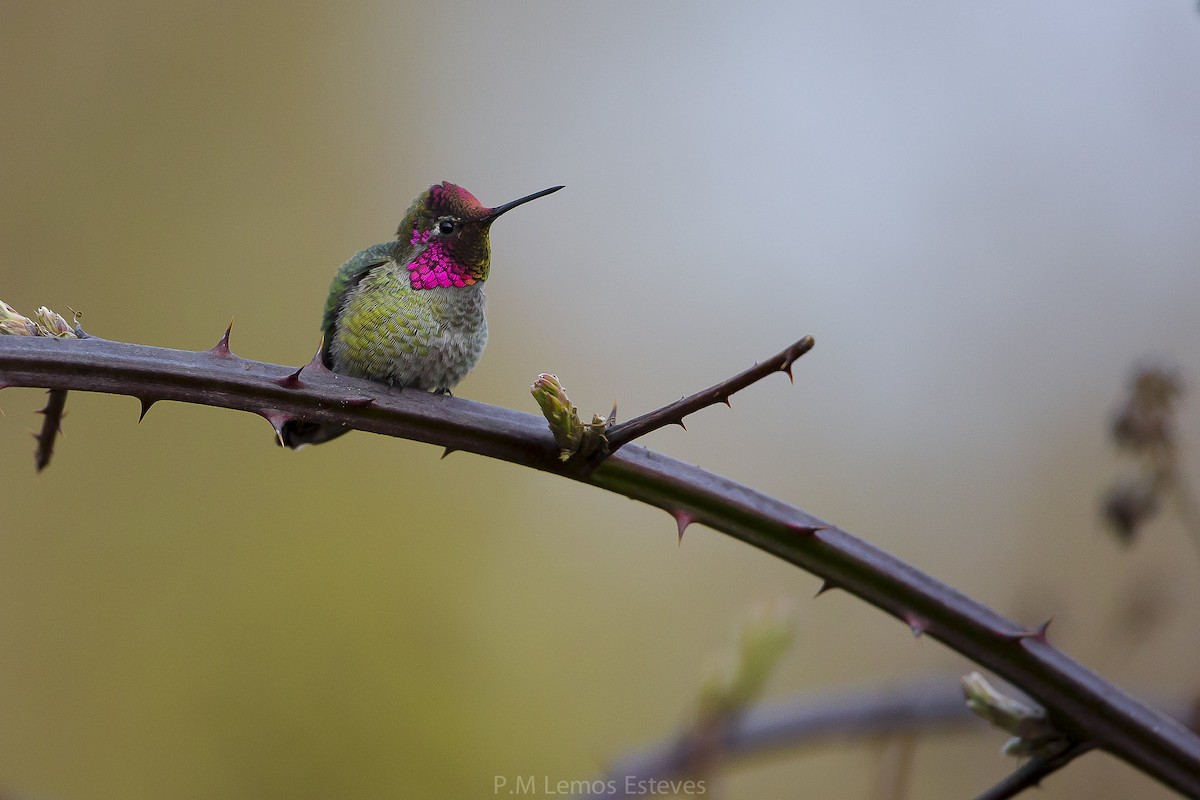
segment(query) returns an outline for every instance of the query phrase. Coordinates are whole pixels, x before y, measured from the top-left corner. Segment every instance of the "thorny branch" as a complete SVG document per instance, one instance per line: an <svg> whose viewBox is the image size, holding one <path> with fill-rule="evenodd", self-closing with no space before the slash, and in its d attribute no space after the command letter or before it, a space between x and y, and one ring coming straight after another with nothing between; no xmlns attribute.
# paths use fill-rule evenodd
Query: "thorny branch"
<svg viewBox="0 0 1200 800"><path fill-rule="evenodd" d="M819 576L826 586L848 591L1004 678L1039 702L1068 736L1103 749L1187 796L1200 797L1200 739L1176 721L1125 694L1049 644L1043 632L1018 625L857 537L801 510L735 482L630 443L592 470L559 459L559 450L542 417L465 400L416 392L388 393L384 387L313 368L301 371L241 358L220 345L209 351L189 352L88 338L80 341L14 336L0 338L0 384L126 394L146 404L161 400L177 400L247 411L261 415L277 427L290 418L333 423L492 457L588 483L664 509L680 523L701 522Z"/></svg>
<svg viewBox="0 0 1200 800"><path fill-rule="evenodd" d="M815 343L813 336L806 336L784 350L735 376L706 389L656 410L608 428L607 437L610 452L614 452L627 443L643 436L654 430L673 424L686 428L683 421L685 417L712 405L723 403L730 407L729 396L776 372L785 372L794 383L792 368L794 361L812 349Z"/></svg>

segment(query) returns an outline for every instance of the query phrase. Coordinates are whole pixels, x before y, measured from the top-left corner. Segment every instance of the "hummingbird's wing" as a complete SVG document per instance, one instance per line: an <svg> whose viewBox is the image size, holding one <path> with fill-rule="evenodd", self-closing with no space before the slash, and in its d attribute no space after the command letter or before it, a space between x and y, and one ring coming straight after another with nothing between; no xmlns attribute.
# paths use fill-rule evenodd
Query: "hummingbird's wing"
<svg viewBox="0 0 1200 800"><path fill-rule="evenodd" d="M395 241L375 245L359 252L344 263L338 270L331 283L324 310L322 325L325 346L328 347L334 336L338 315L350 291L374 268L386 264L394 258Z"/></svg>

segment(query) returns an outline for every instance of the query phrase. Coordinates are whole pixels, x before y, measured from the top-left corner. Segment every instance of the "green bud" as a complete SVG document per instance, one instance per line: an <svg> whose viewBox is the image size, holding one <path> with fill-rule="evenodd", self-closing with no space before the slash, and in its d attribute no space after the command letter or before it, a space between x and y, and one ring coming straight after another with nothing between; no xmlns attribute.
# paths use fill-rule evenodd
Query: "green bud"
<svg viewBox="0 0 1200 800"><path fill-rule="evenodd" d="M995 688L977 671L962 677L962 685L968 708L976 714L1001 729L1013 735L1002 748L1003 753L1016 757L1037 756L1051 756L1063 751L1069 744L1067 737L1054 726L1047 717L1045 710L1035 704L1003 694Z"/></svg>
<svg viewBox="0 0 1200 800"><path fill-rule="evenodd" d="M38 325L18 312L4 301L0 300L0 335L14 335L31 336L38 335Z"/></svg>
<svg viewBox="0 0 1200 800"><path fill-rule="evenodd" d="M40 336L61 338L75 336L73 327L60 315L44 306L38 308L33 319L25 317L4 301L0 300L0 335Z"/></svg>
<svg viewBox="0 0 1200 800"><path fill-rule="evenodd" d="M60 315L43 305L36 310L35 315L45 333L41 334L59 338L75 336L73 327Z"/></svg>
<svg viewBox="0 0 1200 800"><path fill-rule="evenodd" d="M577 453L587 457L597 452L606 452L608 444L605 432L615 419L615 413L606 419L595 413L591 423L583 423L578 414L578 410L571 402L564 387L555 375L542 373L531 387L531 393L541 409L560 449L559 458L565 462Z"/></svg>

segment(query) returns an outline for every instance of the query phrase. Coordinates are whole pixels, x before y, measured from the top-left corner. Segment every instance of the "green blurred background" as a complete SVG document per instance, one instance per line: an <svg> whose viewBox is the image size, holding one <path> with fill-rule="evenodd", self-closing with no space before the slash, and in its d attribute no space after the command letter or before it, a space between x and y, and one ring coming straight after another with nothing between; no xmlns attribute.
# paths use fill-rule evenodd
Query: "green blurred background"
<svg viewBox="0 0 1200 800"><path fill-rule="evenodd" d="M505 218L494 230L489 352L458 395L533 411L527 387L538 372L555 371L587 413L619 400L625 418L709 384L811 332L819 344L798 366L794 388L779 376L646 442L828 517L1025 623L1055 615L1054 641L1134 692L1180 698L1194 690L1199 560L1170 519L1127 553L1102 533L1096 499L1117 469L1104 429L1132 364L1152 356L1200 377L1200 19L1192 2L819 3L73 3L8 1L0 6L0 297L20 308L82 309L88 330L108 338L190 349L209 347L234 316L233 349L250 358L297 365L312 355L327 281L346 256L389 237L414 194L446 178L493 205L559 182L568 189ZM816 579L702 527L679 545L664 513L508 464L359 433L297 454L276 448L261 418L164 402L139 427L133 399L74 393L54 464L35 476L29 436L42 393L12 389L0 395L0 787L46 799L490 797L495 774L587 779L631 745L662 737L687 718L708 658L728 645L746 608L763 598L798 596L799 640L772 683L770 695L966 668L957 657L846 595L809 602ZM859 741L755 762L729 774L730 797L871 797L879 743ZM922 738L915 755L913 797L967 797L1012 768L988 734ZM1095 754L1049 782L1043 797L1166 795L1115 760ZM1200 408L1185 404L1184 439L1200 443Z"/></svg>

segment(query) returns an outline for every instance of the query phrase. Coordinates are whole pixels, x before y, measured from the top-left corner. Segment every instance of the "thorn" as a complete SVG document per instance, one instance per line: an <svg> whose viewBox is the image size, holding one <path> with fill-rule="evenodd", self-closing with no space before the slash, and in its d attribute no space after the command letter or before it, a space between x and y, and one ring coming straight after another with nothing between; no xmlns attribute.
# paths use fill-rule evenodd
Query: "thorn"
<svg viewBox="0 0 1200 800"><path fill-rule="evenodd" d="M150 409L157 401L157 399L151 398L138 398L141 406L138 423L140 424Z"/></svg>
<svg viewBox="0 0 1200 800"><path fill-rule="evenodd" d="M682 418L679 419L674 421L674 424L676 424L686 431L687 429L685 424Z"/></svg>
<svg viewBox="0 0 1200 800"><path fill-rule="evenodd" d="M911 612L907 612L901 617L909 627L915 639L920 638L927 630L929 625L929 621Z"/></svg>
<svg viewBox="0 0 1200 800"><path fill-rule="evenodd" d="M322 358L322 354L324 347L324 337L322 337L321 343L309 363L304 367L310 370L317 373L323 372L328 373L333 373L325 364Z"/></svg>
<svg viewBox="0 0 1200 800"><path fill-rule="evenodd" d="M686 528L691 524L698 521L696 517L683 510L677 510L668 512L675 518L677 523L678 535L678 542L681 544Z"/></svg>
<svg viewBox="0 0 1200 800"><path fill-rule="evenodd" d="M283 433L283 428L286 423L296 419L278 410L271 409L257 412L271 424L275 432L277 442L280 446L284 446Z"/></svg>
<svg viewBox="0 0 1200 800"><path fill-rule="evenodd" d="M1027 639L1031 639L1042 642L1044 644L1049 644L1047 635L1048 629L1053 620L1053 616L1034 629L1030 629L1016 634L1013 638L1018 641Z"/></svg>
<svg viewBox="0 0 1200 800"><path fill-rule="evenodd" d="M233 355L229 346L229 342L233 321L232 317L230 322L218 343L211 348L208 352L218 357L229 357Z"/></svg>
<svg viewBox="0 0 1200 800"><path fill-rule="evenodd" d="M343 407L366 407L376 403L376 398L368 396L363 397L351 398L339 401Z"/></svg>
<svg viewBox="0 0 1200 800"><path fill-rule="evenodd" d="M837 590L843 588L838 584L828 579L823 579L821 584L814 596L814 599L830 591Z"/></svg>
<svg viewBox="0 0 1200 800"><path fill-rule="evenodd" d="M805 336L797 342L785 352L783 362L779 370L788 374L790 382L794 384L793 365L796 360L812 349L815 344L815 339L811 336Z"/></svg>
<svg viewBox="0 0 1200 800"><path fill-rule="evenodd" d="M617 416L617 402L615 399L611 411L606 421L606 427L611 427L616 424ZM4 388L1 384L0 388Z"/></svg>
<svg viewBox="0 0 1200 800"><path fill-rule="evenodd" d="M308 365L304 365L295 370L294 372L286 376L272 380L272 382L284 388L291 389L298 389L305 385L300 379L301 374Z"/></svg>
<svg viewBox="0 0 1200 800"><path fill-rule="evenodd" d="M722 402L729 408L732 408L729 395L726 395L718 399Z"/></svg>
<svg viewBox="0 0 1200 800"><path fill-rule="evenodd" d="M815 526L792 523L788 523L787 528L801 536L813 536L820 531L826 530L828 526L820 525Z"/></svg>
<svg viewBox="0 0 1200 800"><path fill-rule="evenodd" d="M452 453L458 451L458 448L455 448L447 446L444 450L440 458L444 459Z"/></svg>

